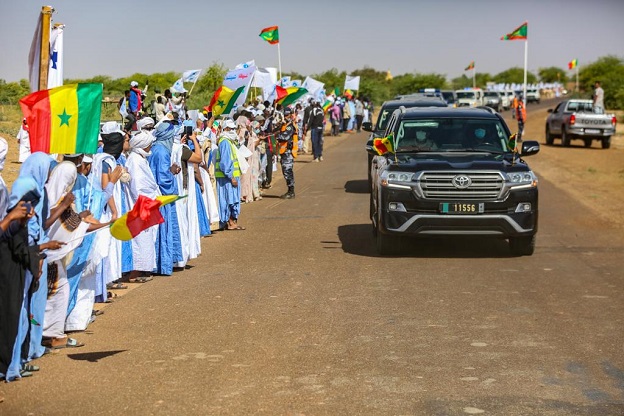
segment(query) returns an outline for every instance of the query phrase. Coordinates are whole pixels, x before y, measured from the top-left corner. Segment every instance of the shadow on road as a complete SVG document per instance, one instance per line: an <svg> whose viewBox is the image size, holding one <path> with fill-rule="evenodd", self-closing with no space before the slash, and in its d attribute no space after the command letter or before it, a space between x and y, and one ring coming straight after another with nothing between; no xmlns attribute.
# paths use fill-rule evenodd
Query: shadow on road
<svg viewBox="0 0 624 416"><path fill-rule="evenodd" d="M369 193L368 181L365 179L361 180L352 180L346 182L344 188L347 193L365 194Z"/></svg>
<svg viewBox="0 0 624 416"><path fill-rule="evenodd" d="M441 238L415 239L402 239L401 243L402 247L400 255L387 257L443 258L499 258L512 257L509 250L508 243L504 240L489 238L467 237L451 237ZM381 257L376 250L376 241L373 235L371 224L351 224L338 227L338 236L341 242L343 251L350 254L371 257Z"/></svg>
<svg viewBox="0 0 624 416"><path fill-rule="evenodd" d="M92 362L97 362L102 359L127 351L128 350L112 350L110 351L105 351L85 353L73 354L67 354L68 358L75 360L85 361Z"/></svg>

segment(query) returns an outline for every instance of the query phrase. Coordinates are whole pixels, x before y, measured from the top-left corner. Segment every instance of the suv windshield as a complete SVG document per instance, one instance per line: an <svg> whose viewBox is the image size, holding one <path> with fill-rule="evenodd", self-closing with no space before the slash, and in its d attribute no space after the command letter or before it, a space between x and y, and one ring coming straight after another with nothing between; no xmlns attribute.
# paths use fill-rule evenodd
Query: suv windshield
<svg viewBox="0 0 624 416"><path fill-rule="evenodd" d="M375 130L377 131L381 131L385 130L392 114L398 107L388 108L390 107L385 107L383 108L382 108L379 115L378 114L377 124Z"/></svg>
<svg viewBox="0 0 624 416"><path fill-rule="evenodd" d="M448 104L452 104L455 102L455 98L453 93L451 92L442 92L442 95L444 99Z"/></svg>
<svg viewBox="0 0 624 416"><path fill-rule="evenodd" d="M486 97L494 97L499 98L499 93L495 92L485 92L484 95Z"/></svg>
<svg viewBox="0 0 624 416"><path fill-rule="evenodd" d="M466 98L470 99L475 98L475 93L473 92L469 92L461 91L456 93L458 99L464 99Z"/></svg>
<svg viewBox="0 0 624 416"><path fill-rule="evenodd" d="M484 151L497 153L510 151L508 143L508 134L499 119L438 118L431 118L427 119L403 119L395 130L396 152L409 151Z"/></svg>

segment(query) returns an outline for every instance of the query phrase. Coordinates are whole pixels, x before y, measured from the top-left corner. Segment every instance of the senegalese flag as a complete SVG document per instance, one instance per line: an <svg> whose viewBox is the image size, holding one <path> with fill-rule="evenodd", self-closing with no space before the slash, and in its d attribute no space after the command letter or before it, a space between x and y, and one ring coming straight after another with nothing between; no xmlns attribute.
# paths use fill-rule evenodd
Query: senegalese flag
<svg viewBox="0 0 624 416"><path fill-rule="evenodd" d="M140 195L131 211L128 212L111 224L110 231L112 236L119 240L126 241L130 240L149 227L163 223L164 219L159 209L160 207L174 202L187 196L172 195L158 196L155 200L142 195Z"/></svg>
<svg viewBox="0 0 624 416"><path fill-rule="evenodd" d="M278 26L273 26L262 29L260 34L259 35L262 39L270 43L271 44L278 44L279 42L279 35Z"/></svg>
<svg viewBox="0 0 624 416"><path fill-rule="evenodd" d="M509 150L516 152L517 152L517 147L516 149L517 143L517 133L515 133L511 135L508 140L508 146Z"/></svg>
<svg viewBox="0 0 624 416"><path fill-rule="evenodd" d="M568 67L570 70L576 68L578 65L578 61L576 58L568 63Z"/></svg>
<svg viewBox="0 0 624 416"><path fill-rule="evenodd" d="M92 154L97 151L100 126L101 107L103 86L98 83L85 83L83 84L71 84L51 89L34 92L20 100L20 105L29 127L31 152L41 151L50 154L68 154L83 153Z"/></svg>
<svg viewBox="0 0 624 416"><path fill-rule="evenodd" d="M465 68L465 71L472 70L475 68L475 65L474 61L471 61L469 65Z"/></svg>
<svg viewBox="0 0 624 416"><path fill-rule="evenodd" d="M527 39L528 31L528 24L529 23L525 22L523 24L510 33L505 35L501 37L501 40L525 40Z"/></svg>
<svg viewBox="0 0 624 416"><path fill-rule="evenodd" d="M229 88L225 86L221 86L214 94L212 98L208 107L208 111L212 111L213 116L217 117L222 114L228 114L232 109L235 103L239 96L243 91L245 87L243 86L234 91Z"/></svg>
<svg viewBox="0 0 624 416"><path fill-rule="evenodd" d="M333 102L329 100L326 100L322 107L325 113L326 112L330 109L329 108L333 105Z"/></svg>
<svg viewBox="0 0 624 416"><path fill-rule="evenodd" d="M373 142L373 146L376 151L379 155L383 155L387 153L394 153L393 135L391 133L389 136L380 138L375 138Z"/></svg>
<svg viewBox="0 0 624 416"><path fill-rule="evenodd" d="M300 87L292 87L284 88L280 86L276 86L276 92L277 96L276 101L283 106L287 106L293 103L298 99L309 92L307 89Z"/></svg>
<svg viewBox="0 0 624 416"><path fill-rule="evenodd" d="M353 93L350 89L346 89L348 90L345 90L344 95L345 96L350 99L353 97Z"/></svg>

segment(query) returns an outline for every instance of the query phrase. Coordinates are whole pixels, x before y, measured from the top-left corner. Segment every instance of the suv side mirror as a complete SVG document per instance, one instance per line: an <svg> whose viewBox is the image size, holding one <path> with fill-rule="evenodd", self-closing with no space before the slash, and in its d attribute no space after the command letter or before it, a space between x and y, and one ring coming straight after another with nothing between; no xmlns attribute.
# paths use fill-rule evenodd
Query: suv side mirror
<svg viewBox="0 0 624 416"><path fill-rule="evenodd" d="M538 141L524 141L522 142L521 155L524 156L528 156L533 155L538 153L540 149L540 145Z"/></svg>
<svg viewBox="0 0 624 416"><path fill-rule="evenodd" d="M370 132L374 131L373 130L372 122L364 122L362 125L362 129L365 131Z"/></svg>

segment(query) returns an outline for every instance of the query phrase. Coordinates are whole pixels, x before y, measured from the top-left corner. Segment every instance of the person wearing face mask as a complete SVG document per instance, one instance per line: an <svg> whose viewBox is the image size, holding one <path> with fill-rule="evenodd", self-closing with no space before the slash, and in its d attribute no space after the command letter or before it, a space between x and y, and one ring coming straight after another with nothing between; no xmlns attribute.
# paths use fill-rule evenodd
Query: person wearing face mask
<svg viewBox="0 0 624 416"><path fill-rule="evenodd" d="M416 130L416 138L415 145L419 147L422 150L437 150L437 144L432 140L430 131L425 130Z"/></svg>
<svg viewBox="0 0 624 416"><path fill-rule="evenodd" d="M219 138L218 147L215 164L215 175L217 182L218 197L220 218L220 230L245 230L245 228L239 225L237 221L240 213L241 197L239 182L241 174L237 154L238 136L236 132L236 125L233 120L227 119L223 124L223 131Z"/></svg>
<svg viewBox="0 0 624 416"><path fill-rule="evenodd" d="M147 159L151 154L151 150L154 138L148 131L142 131L130 138L130 153L127 159L126 166L131 177L128 185L130 202L133 207L141 195L153 199L161 195L158 185L155 180ZM155 246L157 235L157 227L150 227L143 231L131 240L133 264L133 271L128 275L131 282L143 283L152 279L151 272L156 268L156 257Z"/></svg>

